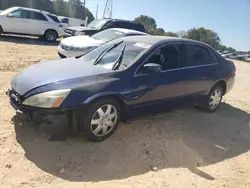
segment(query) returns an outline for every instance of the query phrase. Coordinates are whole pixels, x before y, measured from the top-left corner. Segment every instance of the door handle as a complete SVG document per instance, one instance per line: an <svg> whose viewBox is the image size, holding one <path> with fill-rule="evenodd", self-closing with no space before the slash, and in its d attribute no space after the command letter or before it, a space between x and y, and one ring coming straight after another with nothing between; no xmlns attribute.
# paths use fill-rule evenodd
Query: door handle
<svg viewBox="0 0 250 188"><path fill-rule="evenodd" d="M218 70L215 68L211 70L213 71L211 72L216 72Z"/></svg>

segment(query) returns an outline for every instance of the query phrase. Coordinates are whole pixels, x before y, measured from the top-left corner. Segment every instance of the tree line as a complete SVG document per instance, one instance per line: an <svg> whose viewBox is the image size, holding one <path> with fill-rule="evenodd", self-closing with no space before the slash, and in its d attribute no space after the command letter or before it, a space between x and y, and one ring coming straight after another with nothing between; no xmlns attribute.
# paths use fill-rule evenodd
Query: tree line
<svg viewBox="0 0 250 188"><path fill-rule="evenodd" d="M163 29L161 28L157 28L157 25L155 19L151 17L144 15L142 15L134 19L136 22L140 23L145 26L146 32L147 32L153 35L167 36L185 38L196 40L206 43L218 50L223 51L235 52L236 51L234 48L225 46L221 44L221 40L218 34L214 31L203 27L197 28L192 28L186 31L171 32L167 32Z"/></svg>
<svg viewBox="0 0 250 188"><path fill-rule="evenodd" d="M57 15L76 18L84 20L88 16L88 23L95 19L93 15L88 8L83 9L83 3L79 0L67 0L69 1L61 0L0 0L0 10L4 10L10 7L17 6L27 7L34 8L46 11L57 14ZM149 33L153 35L168 36L176 37L185 38L196 40L206 43L218 50L225 51L235 52L236 50L234 48L225 46L221 44L221 40L218 34L214 31L203 27L197 28L192 28L186 31L171 32L171 31L166 32L163 28L157 28L156 22L154 18L144 15L140 15L139 17L135 18L135 21L142 24L145 28L147 33Z"/></svg>
<svg viewBox="0 0 250 188"><path fill-rule="evenodd" d="M61 16L71 17L85 20L86 17L88 17L88 22L90 22L94 20L95 19L93 15L89 10L89 9L85 7L85 10L81 1L79 0L67 0L69 1L61 0L11 0L0 0L0 10L4 10L10 7L18 6L38 9L50 12L58 15Z"/></svg>

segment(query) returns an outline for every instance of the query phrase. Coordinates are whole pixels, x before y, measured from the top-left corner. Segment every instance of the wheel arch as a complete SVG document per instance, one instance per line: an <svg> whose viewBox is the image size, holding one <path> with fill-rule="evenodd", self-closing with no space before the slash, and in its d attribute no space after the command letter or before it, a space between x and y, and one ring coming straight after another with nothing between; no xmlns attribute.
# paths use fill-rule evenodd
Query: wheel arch
<svg viewBox="0 0 250 188"><path fill-rule="evenodd" d="M46 32L51 31L55 31L57 35L57 39L59 36L57 30L53 29L46 29L43 34L44 37L46 33Z"/></svg>
<svg viewBox="0 0 250 188"><path fill-rule="evenodd" d="M128 101L127 101L120 95L116 93L106 92L108 93L99 93L90 97L86 100L84 102L85 105L91 104L93 102L97 100L103 99L106 98L112 98L117 101L120 105L121 109L121 119L124 119L126 111L128 105Z"/></svg>
<svg viewBox="0 0 250 188"><path fill-rule="evenodd" d="M227 84L225 80L224 79L220 79L222 80L219 80L215 82L214 83L212 86L209 91L216 85L221 85L223 89L223 95L227 94L226 93L227 88Z"/></svg>

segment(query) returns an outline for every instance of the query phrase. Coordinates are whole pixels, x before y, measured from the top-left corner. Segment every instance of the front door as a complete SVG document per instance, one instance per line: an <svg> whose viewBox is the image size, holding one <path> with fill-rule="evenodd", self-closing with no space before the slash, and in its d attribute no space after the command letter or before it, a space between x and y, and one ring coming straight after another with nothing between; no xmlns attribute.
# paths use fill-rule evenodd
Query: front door
<svg viewBox="0 0 250 188"><path fill-rule="evenodd" d="M141 67L136 73L133 80L133 92L131 98L131 103L135 109L143 107L148 107L152 110L152 107L158 107L159 104L164 106L166 102L172 101L185 95L186 84L186 80L184 74L185 70L181 68L182 60L182 51L181 53L182 46L178 44L172 45L165 45L156 50L149 58L144 64L144 65L150 63L160 64L162 68L160 72L148 72L143 65Z"/></svg>
<svg viewBox="0 0 250 188"><path fill-rule="evenodd" d="M29 26L29 20L27 18L27 11L23 10L16 10L10 13L14 17L7 17L6 21L7 21L3 27L5 32L18 33L25 33L26 28Z"/></svg>

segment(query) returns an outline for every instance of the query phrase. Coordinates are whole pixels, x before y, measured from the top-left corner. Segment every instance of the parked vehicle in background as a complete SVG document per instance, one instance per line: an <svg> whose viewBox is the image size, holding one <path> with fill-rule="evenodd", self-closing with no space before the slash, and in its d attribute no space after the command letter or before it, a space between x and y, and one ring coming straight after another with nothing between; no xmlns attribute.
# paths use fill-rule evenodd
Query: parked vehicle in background
<svg viewBox="0 0 250 188"><path fill-rule="evenodd" d="M228 53L223 53L221 56L225 58L230 58L228 57L234 53L231 52L226 52Z"/></svg>
<svg viewBox="0 0 250 188"><path fill-rule="evenodd" d="M7 92L9 96L11 104L15 109L27 113L40 112L49 113L51 118L58 111L60 115L64 113L74 130L74 132L80 131L89 139L93 141L101 141L112 135L116 129L120 121L124 121L138 115L144 115L148 112L158 112L167 108L185 104L196 105L203 110L210 112L214 112L219 108L222 98L232 88L234 81L236 68L232 61L224 59L211 47L203 43L196 41L178 38L154 36L129 36L112 40L93 50L79 58L69 58L52 62L45 62L28 67L14 77L11 83L11 89ZM65 125L64 130L69 129ZM63 130L59 126L57 130Z"/></svg>
<svg viewBox="0 0 250 188"><path fill-rule="evenodd" d="M62 58L79 56L109 41L119 37L137 35L149 35L149 34L142 32L137 31L128 29L114 28L112 29L108 29L97 33L91 36L75 36L66 38L62 40L58 47L58 55Z"/></svg>
<svg viewBox="0 0 250 188"><path fill-rule="evenodd" d="M250 62L250 54L247 54L247 56L246 54L242 60L248 62Z"/></svg>
<svg viewBox="0 0 250 188"><path fill-rule="evenodd" d="M239 53L235 52L233 53L231 53L228 57L232 59L237 59L237 58L239 55Z"/></svg>
<svg viewBox="0 0 250 188"><path fill-rule="evenodd" d="M86 27L70 27L66 29L65 28L65 32L64 36L66 39L66 37L82 35L88 35L90 36L101 31L112 28L119 28L130 29L138 31L145 32L145 28L139 23L137 23L133 21L122 20L116 19L97 19L88 24L88 26Z"/></svg>
<svg viewBox="0 0 250 188"><path fill-rule="evenodd" d="M78 19L74 18L68 17L59 16L60 21L63 25L65 29L66 28L76 26L85 26L86 24L85 25L85 20Z"/></svg>
<svg viewBox="0 0 250 188"><path fill-rule="evenodd" d="M63 35L63 27L59 20L57 16L51 13L35 9L20 7L13 7L8 9L1 12L0 15L0 33L13 34L20 34L36 36L43 36L47 41L52 42L57 41L55 40Z"/></svg>
<svg viewBox="0 0 250 188"><path fill-rule="evenodd" d="M235 59L244 61L246 56L248 55L245 54L243 55L237 55Z"/></svg>

